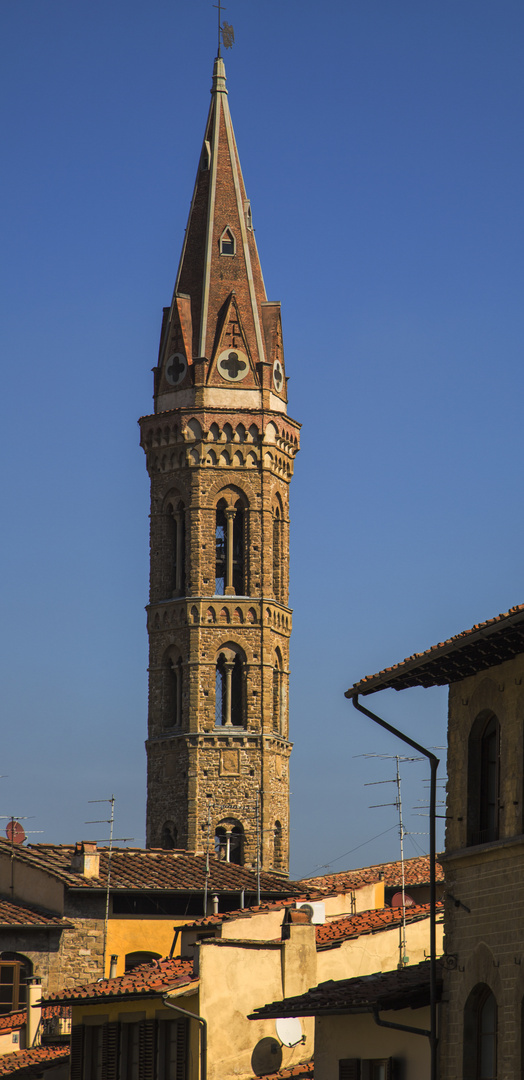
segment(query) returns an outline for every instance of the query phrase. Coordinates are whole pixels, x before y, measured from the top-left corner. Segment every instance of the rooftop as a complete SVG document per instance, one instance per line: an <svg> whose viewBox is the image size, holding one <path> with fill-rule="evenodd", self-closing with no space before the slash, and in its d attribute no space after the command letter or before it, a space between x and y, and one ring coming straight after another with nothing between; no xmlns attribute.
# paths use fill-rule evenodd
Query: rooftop
<svg viewBox="0 0 524 1080"><path fill-rule="evenodd" d="M157 849L113 848L111 859L111 890L156 890L194 892L204 891L206 883L206 857L193 855L183 851L169 851ZM77 889L105 889L107 885L108 848L97 849L100 857L99 877L86 877L71 869L71 860L75 849L74 845L35 844L26 846L17 845L14 849L16 859L40 869L63 882L67 887ZM212 892L240 892L257 893L256 873L246 868L220 860L213 856L209 859L210 867L208 889ZM261 891L265 893L288 896L303 892L303 886L277 874L263 872L260 876ZM6 839L0 838L0 852L12 853L13 847Z"/></svg>
<svg viewBox="0 0 524 1080"><path fill-rule="evenodd" d="M61 1063L65 1063L69 1060L70 1050L68 1046L44 1046L23 1050L0 1056L0 1076L10 1075L18 1077L22 1080L30 1080L39 1076L44 1070Z"/></svg>
<svg viewBox="0 0 524 1080"><path fill-rule="evenodd" d="M22 928L26 929L35 928L48 928L57 927L62 929L70 928L74 925L67 920L47 912L43 909L36 907L18 904L0 896L0 927Z"/></svg>
<svg viewBox="0 0 524 1080"><path fill-rule="evenodd" d="M261 1077L257 1077L256 1080L305 1080L306 1077L310 1080L314 1080L314 1060L308 1061L310 1062L295 1065Z"/></svg>
<svg viewBox="0 0 524 1080"><path fill-rule="evenodd" d="M60 991L42 999L42 1003L47 1005L57 1003L69 1004L95 1002L103 998L112 998L119 999L131 996L155 996L181 986L198 981L193 973L193 961L177 959L157 960L137 967L121 976L81 985Z"/></svg>
<svg viewBox="0 0 524 1080"><path fill-rule="evenodd" d="M320 984L303 995L292 997L263 1006L250 1015L249 1019L276 1018L290 1016L296 1017L367 1012L374 1008L391 1010L422 1007L429 1004L430 966L429 960L419 964L397 970L337 981L331 980ZM442 986L442 965L438 962L438 989L440 997Z"/></svg>
<svg viewBox="0 0 524 1080"><path fill-rule="evenodd" d="M373 865L354 870L350 870L303 879L301 884L307 887L331 892L336 891L341 892L377 882L383 878L385 886L389 888L402 888L402 862L398 861ZM429 856L420 856L404 860L404 879L406 888L429 884L429 875L430 865ZM444 882L444 875L442 867L437 861L436 866L436 882Z"/></svg>
<svg viewBox="0 0 524 1080"><path fill-rule="evenodd" d="M402 924L402 908L388 908L374 909L351 916L332 920L316 927L316 939L317 949L325 949L339 946L343 941L396 928ZM430 914L430 904L414 905L405 909L405 920L406 924L428 919ZM439 903L437 907L437 914L443 911L443 904Z"/></svg>
<svg viewBox="0 0 524 1080"><path fill-rule="evenodd" d="M509 610L435 645L423 652L415 654L398 663L356 683L346 692L346 697L352 698L358 694L364 695L387 688L399 690L415 686L427 687L453 683L511 659L524 652L524 603Z"/></svg>

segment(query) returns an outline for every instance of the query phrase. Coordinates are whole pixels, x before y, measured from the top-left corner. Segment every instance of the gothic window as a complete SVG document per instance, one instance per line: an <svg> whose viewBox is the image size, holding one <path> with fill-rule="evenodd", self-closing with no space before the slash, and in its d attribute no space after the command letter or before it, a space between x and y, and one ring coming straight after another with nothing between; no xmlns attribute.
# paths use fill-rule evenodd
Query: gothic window
<svg viewBox="0 0 524 1080"><path fill-rule="evenodd" d="M163 708L163 722L164 728L168 729L181 724L182 716L182 701L183 675L182 662L180 657L175 661L167 655L164 662L164 682L165 688Z"/></svg>
<svg viewBox="0 0 524 1080"><path fill-rule="evenodd" d="M282 601L282 518L280 508L278 505L274 510L273 517L273 592L276 600Z"/></svg>
<svg viewBox="0 0 524 1080"><path fill-rule="evenodd" d="M169 570L170 582L167 590L174 596L184 595L185 591L185 507L183 501L175 499L167 504L167 512L168 518L167 525L169 536Z"/></svg>
<svg viewBox="0 0 524 1080"><path fill-rule="evenodd" d="M277 648L273 672L272 714L273 718L273 731L278 734L282 734L282 661L280 652Z"/></svg>
<svg viewBox="0 0 524 1080"><path fill-rule="evenodd" d="M499 770L500 748L500 727L496 716L491 713L481 713L474 723L470 732L468 748L468 844L472 845L494 841L499 837Z"/></svg>
<svg viewBox="0 0 524 1080"><path fill-rule="evenodd" d="M236 595L245 595L244 572L244 530L245 526L244 515L244 507L239 499L235 506L235 515L233 520L232 553L232 575L233 579L232 583Z"/></svg>
<svg viewBox="0 0 524 1080"><path fill-rule="evenodd" d="M495 998L488 985L480 984L471 993L466 1004L464 1013L463 1074L464 1080L497 1080L497 1006Z"/></svg>
<svg viewBox="0 0 524 1080"><path fill-rule="evenodd" d="M178 833L175 825L170 820L163 825L162 829L160 847L165 850L172 850L177 847Z"/></svg>
<svg viewBox="0 0 524 1080"><path fill-rule="evenodd" d="M244 726L244 666L240 655L228 649L219 655L216 665L215 690L215 726L233 726L240 727Z"/></svg>
<svg viewBox="0 0 524 1080"><path fill-rule="evenodd" d="M276 820L275 824L274 845L274 869L278 871L282 869L283 844L282 843L282 826L280 822Z"/></svg>
<svg viewBox="0 0 524 1080"><path fill-rule="evenodd" d="M215 833L215 854L220 860L232 863L238 865L243 865L244 861L244 830L240 824L226 821L217 826Z"/></svg>
<svg viewBox="0 0 524 1080"><path fill-rule="evenodd" d="M223 232L220 239L220 253L223 255L234 255L236 248L234 234L228 226Z"/></svg>
<svg viewBox="0 0 524 1080"><path fill-rule="evenodd" d="M227 525L225 511L226 505L225 500L220 500L217 506L216 513L216 526L215 530L216 544L215 594L216 595L224 595L226 583L227 555Z"/></svg>

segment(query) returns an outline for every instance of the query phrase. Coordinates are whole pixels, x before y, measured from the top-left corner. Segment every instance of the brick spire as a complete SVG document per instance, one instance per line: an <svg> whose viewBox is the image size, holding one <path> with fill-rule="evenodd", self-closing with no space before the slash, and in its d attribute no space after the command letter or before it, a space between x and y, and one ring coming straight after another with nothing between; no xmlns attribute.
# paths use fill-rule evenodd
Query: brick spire
<svg viewBox="0 0 524 1080"><path fill-rule="evenodd" d="M229 108L223 58L217 57L214 63L211 101L171 308L165 310L155 390L156 411L163 411L181 402L173 399L173 391L198 386L233 387L245 390L270 389L273 408L275 391L280 401L276 407L285 412L286 395L279 304L267 302L262 273Z"/></svg>

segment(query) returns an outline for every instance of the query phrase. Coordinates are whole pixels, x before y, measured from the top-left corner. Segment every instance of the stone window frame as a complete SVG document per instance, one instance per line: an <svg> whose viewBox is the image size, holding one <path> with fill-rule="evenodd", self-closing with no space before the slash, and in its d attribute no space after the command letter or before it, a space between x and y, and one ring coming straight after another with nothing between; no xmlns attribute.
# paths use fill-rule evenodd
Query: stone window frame
<svg viewBox="0 0 524 1080"><path fill-rule="evenodd" d="M237 251L237 246L235 234L231 226L227 224L220 235L219 240L219 252L221 256L232 257L236 255ZM233 251L224 250L224 244L232 244L233 248ZM230 238L226 239L229 233Z"/></svg>
<svg viewBox="0 0 524 1080"><path fill-rule="evenodd" d="M497 1080L498 1038L498 1005L495 993L487 983L478 983L468 995L464 1008L463 1017L463 1080ZM492 1076L486 1076L482 1067L483 1051L483 1042L484 1038L491 1038L492 1044L491 1052L493 1061ZM488 1017L486 1010L487 1005L494 1005L494 1023L491 1030L482 1029Z"/></svg>
<svg viewBox="0 0 524 1080"><path fill-rule="evenodd" d="M477 715L471 727L468 739L467 798L467 846L496 842L500 835L500 772L501 750L501 726L498 716L490 709L484 709Z"/></svg>
<svg viewBox="0 0 524 1080"><path fill-rule="evenodd" d="M246 692L247 670L247 657L241 646L229 640L217 649L215 664L215 728L221 730L245 730L247 726L247 696ZM240 720L232 718L240 716ZM220 702L218 697L220 692Z"/></svg>

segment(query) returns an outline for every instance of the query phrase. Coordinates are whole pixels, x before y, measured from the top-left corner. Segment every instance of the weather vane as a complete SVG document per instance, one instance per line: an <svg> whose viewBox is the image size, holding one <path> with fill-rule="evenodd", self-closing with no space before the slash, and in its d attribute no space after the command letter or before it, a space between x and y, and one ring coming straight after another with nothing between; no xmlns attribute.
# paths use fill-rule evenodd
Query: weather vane
<svg viewBox="0 0 524 1080"><path fill-rule="evenodd" d="M218 10L218 56L221 57L221 45L223 44L226 49L231 48L234 43L234 30L232 26L225 21L221 24L221 13L226 10L222 5L220 0L217 5L212 5Z"/></svg>

